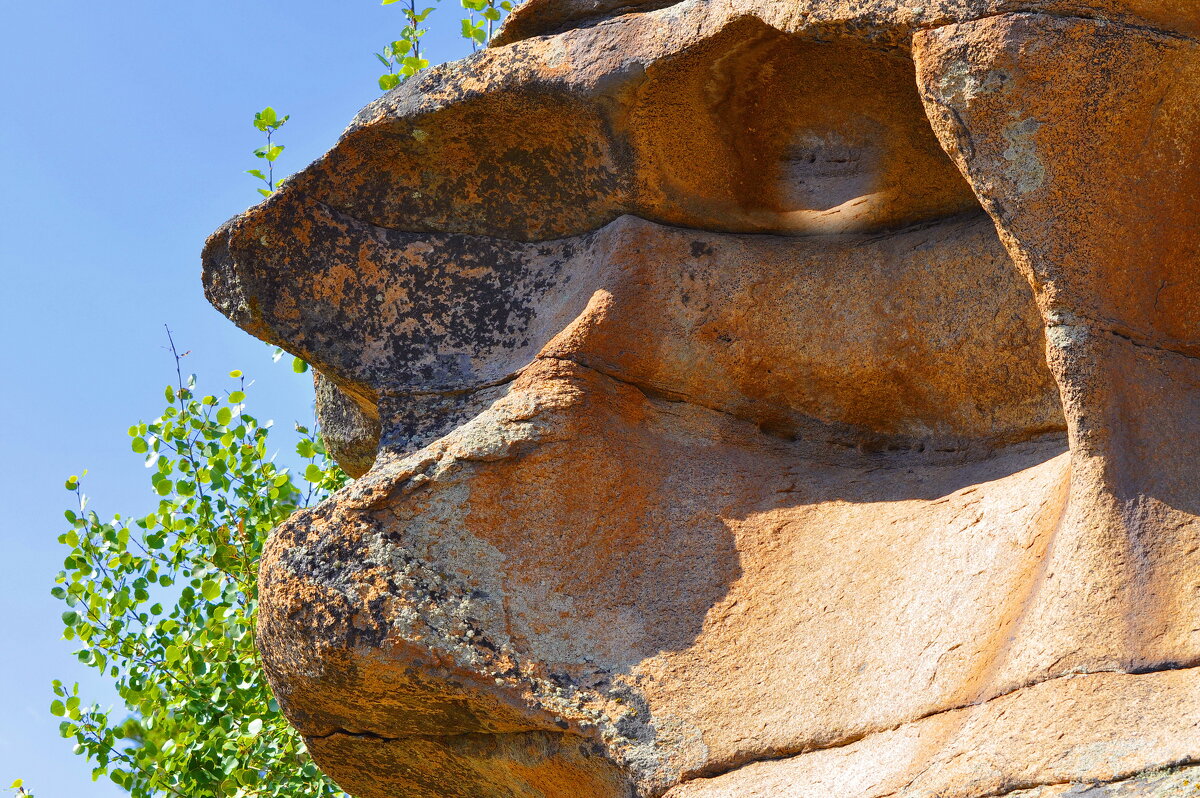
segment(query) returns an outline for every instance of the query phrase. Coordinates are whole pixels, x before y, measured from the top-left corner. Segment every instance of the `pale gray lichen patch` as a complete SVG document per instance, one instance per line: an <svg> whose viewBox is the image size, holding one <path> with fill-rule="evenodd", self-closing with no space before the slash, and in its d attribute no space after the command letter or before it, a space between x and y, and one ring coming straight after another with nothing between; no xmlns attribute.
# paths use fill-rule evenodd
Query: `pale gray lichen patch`
<svg viewBox="0 0 1200 798"><path fill-rule="evenodd" d="M938 78L937 89L944 101L953 107L962 108L981 96L1009 91L1013 77L1005 70L990 70L980 76L974 65L964 60L956 60L948 66Z"/></svg>
<svg viewBox="0 0 1200 798"><path fill-rule="evenodd" d="M1040 159L1036 143L1036 134L1044 124L1033 118L1024 118L1005 126L1003 136L1008 145L1002 155L1006 162L1005 175L1018 194L1027 194L1038 189L1044 184L1046 175L1045 167Z"/></svg>

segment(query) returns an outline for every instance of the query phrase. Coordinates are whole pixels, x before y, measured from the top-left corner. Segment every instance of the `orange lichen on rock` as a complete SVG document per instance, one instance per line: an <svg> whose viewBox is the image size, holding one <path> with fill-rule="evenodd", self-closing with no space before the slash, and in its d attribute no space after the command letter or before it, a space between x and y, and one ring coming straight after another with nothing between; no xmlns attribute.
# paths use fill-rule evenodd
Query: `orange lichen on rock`
<svg viewBox="0 0 1200 798"><path fill-rule="evenodd" d="M487 51L421 75L364 109L334 150L212 236L204 254L207 296L239 325L316 366L318 407L329 448L358 480L319 507L296 515L274 532L262 560L258 643L279 703L325 771L358 798L1043 798L1188 796L1200 764L1200 57L1200 7L1192 0L809 0L785 3L528 0Z"/></svg>

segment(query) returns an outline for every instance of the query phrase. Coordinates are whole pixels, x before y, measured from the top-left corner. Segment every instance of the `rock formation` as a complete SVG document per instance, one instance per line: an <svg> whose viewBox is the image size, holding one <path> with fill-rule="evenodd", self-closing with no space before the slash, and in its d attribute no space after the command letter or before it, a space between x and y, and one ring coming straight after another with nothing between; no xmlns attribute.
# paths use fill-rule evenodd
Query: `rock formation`
<svg viewBox="0 0 1200 798"><path fill-rule="evenodd" d="M1041 798L1200 795L1200 676L1200 4L1191 0L715 0L527 0L484 53L427 72L366 107L330 152L210 238L204 256L208 298L241 327L314 363L326 441L356 482L275 531L262 563L259 644L281 706L327 772L359 798L767 798Z"/></svg>

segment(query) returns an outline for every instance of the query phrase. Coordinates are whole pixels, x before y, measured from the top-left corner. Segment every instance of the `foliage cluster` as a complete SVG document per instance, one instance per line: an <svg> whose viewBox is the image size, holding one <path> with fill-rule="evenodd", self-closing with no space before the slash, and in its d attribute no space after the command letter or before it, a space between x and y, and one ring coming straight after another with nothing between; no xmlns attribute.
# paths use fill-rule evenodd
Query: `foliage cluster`
<svg viewBox="0 0 1200 798"><path fill-rule="evenodd" d="M199 394L193 377L184 379L177 354L177 383L164 389L168 405L157 419L129 427L132 451L142 457L159 504L147 516L102 518L88 508L80 477L68 478L65 487L76 494L77 508L65 511L69 528L58 539L70 549L52 593L67 605L62 617L65 638L78 641L77 659L110 679L127 711L115 714L80 695L79 686L55 681L51 713L63 718L60 729L94 765L93 778L105 775L136 798L169 795L191 798L341 795L307 757L301 738L283 719L266 683L253 639L258 560L268 532L297 509L321 500L346 481L311 430L299 425L296 451L304 465L300 474L277 464L270 451L270 426L246 412L246 378L238 371L229 374L235 384L222 396Z"/></svg>
<svg viewBox="0 0 1200 798"><path fill-rule="evenodd" d="M429 30L423 26L436 7L426 7L418 11L415 0L382 0L382 5L387 6L399 3L406 23L398 39L389 43L375 56L389 71L378 78L378 86L385 91L392 89L430 65L430 61L421 55L421 39ZM508 0L460 0L460 5L468 14L460 19L460 35L470 41L474 50L490 41L503 17L514 8L514 4Z"/></svg>

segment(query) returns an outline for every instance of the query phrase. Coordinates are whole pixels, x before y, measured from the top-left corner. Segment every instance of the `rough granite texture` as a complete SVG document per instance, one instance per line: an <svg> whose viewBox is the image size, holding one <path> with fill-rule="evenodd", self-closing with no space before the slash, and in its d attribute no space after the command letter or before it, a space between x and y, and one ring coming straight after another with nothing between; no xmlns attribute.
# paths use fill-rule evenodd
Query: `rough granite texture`
<svg viewBox="0 0 1200 798"><path fill-rule="evenodd" d="M366 107L329 153L211 236L203 255L207 297L239 326L314 363L325 442L356 481L322 505L275 530L262 560L258 645L280 705L327 773L358 798L1165 798L1200 795L1200 171L1200 4L1193 0L649 0L526 0L485 52L426 72Z"/></svg>

